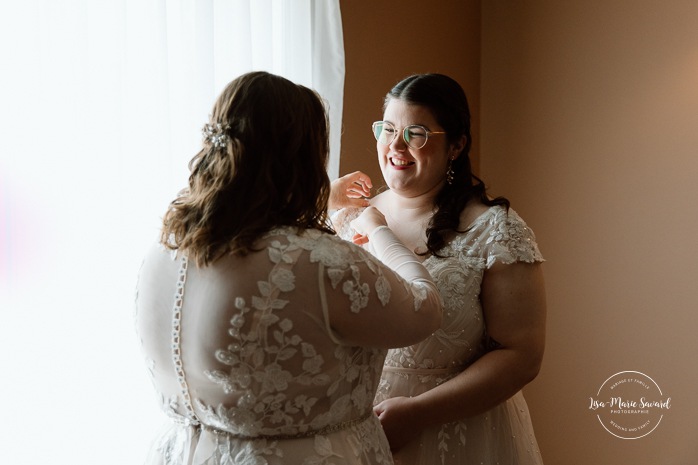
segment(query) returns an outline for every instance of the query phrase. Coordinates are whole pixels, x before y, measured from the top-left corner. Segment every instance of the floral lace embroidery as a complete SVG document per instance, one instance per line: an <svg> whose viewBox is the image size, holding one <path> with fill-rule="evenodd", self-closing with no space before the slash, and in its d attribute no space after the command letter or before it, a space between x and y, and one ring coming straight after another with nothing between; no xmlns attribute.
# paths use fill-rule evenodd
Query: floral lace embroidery
<svg viewBox="0 0 698 465"><path fill-rule="evenodd" d="M529 262L543 261L533 233L515 211L493 206L479 217L468 230L455 236L440 252L447 258L428 257L424 263L435 281L445 304L442 327L425 340L413 346L389 351L385 364L390 367L423 370L453 370L453 374L447 376L437 373L433 375L397 371L383 377L379 386L379 398L388 398L392 389L391 380L395 377L435 386L444 382L478 358L486 349L482 343L486 334L479 297L483 273L497 261L507 264L518 261Z"/></svg>
<svg viewBox="0 0 698 465"><path fill-rule="evenodd" d="M465 431L467 427L463 422L453 422L441 426L437 434L438 443L437 445L437 449L439 453L440 462L442 465L447 463L446 456L449 450L448 445L451 440L452 434L458 438L458 443L461 447L466 445L466 440ZM446 431L450 429L452 430L451 435Z"/></svg>
<svg viewBox="0 0 698 465"><path fill-rule="evenodd" d="M288 399L284 393L290 380L303 384L327 385L331 379L321 371L324 361L312 345L302 341L299 335L291 333L294 324L288 319L280 319L272 310L285 307L287 301L273 296L280 290L273 278L285 275L275 267L271 272L269 281L257 283L263 297L254 296L253 300L255 309L263 311L258 325L245 334L240 331L246 322L246 316L251 310L242 298L237 299L235 305L239 312L232 318L229 333L235 341L225 349L216 350L216 359L232 368L228 373L219 370L204 372L210 380L220 385L226 393L243 392L237 406L228 408L220 405L215 409L197 400L198 407L203 411L207 424L223 430L252 437L264 434L274 434L277 430L263 427L266 420L280 427L282 432L296 432L294 415L301 413L307 416L317 399L304 396ZM279 364L294 357L303 357L303 372L294 376ZM274 341L264 340L269 327L276 327L272 331ZM276 259L283 255L270 254ZM282 258L278 263L284 263Z"/></svg>
<svg viewBox="0 0 698 465"><path fill-rule="evenodd" d="M177 378L176 388L160 395L162 407L175 421L173 428L155 444L157 463L172 465L189 463L190 447L200 441L197 458L207 465L258 465L301 462L305 465L327 465L357 463L392 464L389 448L371 408L375 387L378 383L387 350L337 345L333 353L320 353L318 343L303 339L306 333L292 314L285 317L283 309L288 308L297 286L295 267L302 254L327 280L328 286L345 295L349 311L357 313L367 307L372 291L384 307L390 302L391 286L379 261L367 252L351 246L332 236L311 230L298 234L295 228L282 228L269 233L266 251L271 267L266 275L257 281L253 294L234 298L225 340L213 353L218 365L198 373L229 400L223 402L214 395L199 393L211 390L194 383L193 366L186 357L182 363L182 313L188 269L187 257L172 257L180 265L171 317L171 357ZM301 452L288 448L284 436L297 438L308 437L307 447ZM310 386L303 394L297 394L299 386ZM415 292L415 308L419 307L419 292ZM148 366L154 376L154 361ZM370 414L367 420L356 415ZM315 319L317 315L308 313L308 317Z"/></svg>
<svg viewBox="0 0 698 465"><path fill-rule="evenodd" d="M489 232L489 236L485 243L491 247L487 257L487 268L491 267L495 261L500 261L505 264L509 264L519 261L530 263L544 260L535 241L535 235L522 219L512 210L507 211L500 207L494 207L492 216L486 221L492 227Z"/></svg>
<svg viewBox="0 0 698 465"><path fill-rule="evenodd" d="M265 439L261 439L247 442L241 447L236 444L233 446L230 438L222 437L217 437L214 452L204 465L212 464L219 465L264 465L268 464L267 458L274 456L279 457L283 457L283 450L278 447L278 441L269 441Z"/></svg>
<svg viewBox="0 0 698 465"><path fill-rule="evenodd" d="M249 437L280 434L296 434L321 428L349 414L350 404L359 409L371 408L373 382L368 376L378 379L385 351L338 347L333 355L343 363L339 377L333 380L322 370L325 361L312 344L306 343L295 333L292 320L278 317L275 311L284 308L288 302L280 296L295 289L295 276L290 268L302 250L310 250L310 262L320 262L325 266L332 285L337 286L343 281L342 289L350 298L352 311L357 312L366 306L370 288L368 283L362 282L358 267L354 265L357 254L338 241L327 240L318 231L308 231L302 236L287 234L288 245L272 239L268 248L269 258L274 265L265 281L258 281L259 295L252 297L251 307L241 298L237 298L234 305L238 312L231 318L229 334L234 341L226 348L217 350L215 354L217 360L231 368L227 371L215 370L204 373L211 381L221 386L225 393L243 392L236 406L210 406L199 400L195 401L205 424L222 430ZM340 397L332 406L331 411L312 415L312 409L319 399L302 395L289 399L285 392L290 382L306 385L327 386L327 396L333 395L340 385L348 383L356 386L350 395ZM377 280L381 302L389 302L390 287L385 278L380 274ZM282 363L293 358L302 359L302 372L294 374L282 368ZM381 269L373 263L368 254L357 257L365 260L379 274ZM248 320L252 311L258 317L257 324L250 326ZM367 372L370 366L379 367L371 373ZM273 334L272 340L265 338L266 334Z"/></svg>
<svg viewBox="0 0 698 465"><path fill-rule="evenodd" d="M370 289L367 283L360 283L360 273L358 267L354 266L350 267L353 280L348 280L344 282L343 289L344 293L348 295L352 303L351 308L351 312L358 313L361 309L366 307L368 303L368 296Z"/></svg>

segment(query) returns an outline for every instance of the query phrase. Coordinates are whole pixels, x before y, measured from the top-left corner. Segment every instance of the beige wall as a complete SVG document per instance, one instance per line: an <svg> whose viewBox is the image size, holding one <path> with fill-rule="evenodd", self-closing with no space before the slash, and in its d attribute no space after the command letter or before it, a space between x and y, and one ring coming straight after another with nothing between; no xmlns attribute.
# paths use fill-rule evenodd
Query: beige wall
<svg viewBox="0 0 698 465"><path fill-rule="evenodd" d="M369 124L381 116L382 96L398 79L415 72L441 72L454 76L466 88L474 114L475 158L493 194L507 195L536 232L545 257L549 307L547 352L540 376L525 389L546 465L687 465L698 464L698 231L698 3L694 0L535 0L439 1L341 0L347 64L341 174L362 168L381 184ZM630 369L650 375L672 399L672 407L652 434L639 440L618 440L603 429L587 405L607 377Z"/></svg>
<svg viewBox="0 0 698 465"><path fill-rule="evenodd" d="M538 0L534 1L490 0L482 2L481 171L494 193L510 196L515 207L535 230L547 261L546 273L549 308L548 346L541 375L525 390L546 464L583 465L627 464L640 465L698 465L698 156L698 1L619 0ZM635 440L619 440L603 430L588 404L607 377L628 369L649 374L672 400L672 406L652 435Z"/></svg>
<svg viewBox="0 0 698 465"><path fill-rule="evenodd" d="M370 130L371 123L382 118L382 106L385 95L399 80L411 74L433 72L447 74L456 79L464 88L469 98L474 121L474 167L477 168L479 129L480 68L479 64L480 44L480 0L441 0L437 2L425 2L421 0L341 0L346 66L340 176L359 169L370 175L376 188L384 184L376 159L375 141Z"/></svg>

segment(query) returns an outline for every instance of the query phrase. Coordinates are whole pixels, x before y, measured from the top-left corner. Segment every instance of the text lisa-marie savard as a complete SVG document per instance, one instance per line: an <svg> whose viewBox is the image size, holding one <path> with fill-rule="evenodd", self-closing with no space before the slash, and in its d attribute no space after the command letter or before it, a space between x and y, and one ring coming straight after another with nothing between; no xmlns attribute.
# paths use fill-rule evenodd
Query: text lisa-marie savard
<svg viewBox="0 0 698 465"><path fill-rule="evenodd" d="M601 401L590 397L590 410L596 410L599 408L607 408L621 410L639 410L635 413L649 413L649 409L670 409L671 405L671 397L658 401L648 400L642 397L638 400L627 400L620 397L611 397L609 401ZM623 412L627 414L631 412Z"/></svg>

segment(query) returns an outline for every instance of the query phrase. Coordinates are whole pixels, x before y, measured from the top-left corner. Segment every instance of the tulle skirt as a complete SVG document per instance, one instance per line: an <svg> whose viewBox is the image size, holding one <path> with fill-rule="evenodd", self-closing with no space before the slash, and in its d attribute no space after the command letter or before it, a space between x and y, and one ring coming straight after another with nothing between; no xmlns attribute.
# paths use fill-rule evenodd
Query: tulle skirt
<svg viewBox="0 0 698 465"><path fill-rule="evenodd" d="M513 397L484 414L468 418L461 421L435 427L424 430L419 438L394 454L395 465L538 465L543 463L534 434L526 403L521 391Z"/></svg>
<svg viewBox="0 0 698 465"><path fill-rule="evenodd" d="M376 416L372 414L365 419L358 422L325 434L295 438L272 438L240 439L224 432L178 423L169 423L153 443L145 465L317 465L329 463L340 465L393 465L388 443Z"/></svg>
<svg viewBox="0 0 698 465"><path fill-rule="evenodd" d="M527 405L522 392L518 391L514 396L483 414L467 418L459 421L427 428L414 440L392 455L396 465L542 465L543 463L534 432ZM417 396L444 382L458 373L439 369L398 369L384 368L375 403L391 397L406 396Z"/></svg>

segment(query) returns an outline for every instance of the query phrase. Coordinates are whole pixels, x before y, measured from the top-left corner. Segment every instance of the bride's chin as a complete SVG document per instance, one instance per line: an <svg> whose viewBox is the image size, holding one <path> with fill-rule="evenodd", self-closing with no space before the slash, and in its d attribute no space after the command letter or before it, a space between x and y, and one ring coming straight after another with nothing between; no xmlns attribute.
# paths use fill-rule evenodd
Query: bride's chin
<svg viewBox="0 0 698 465"><path fill-rule="evenodd" d="M385 179L387 187L390 189L394 191L398 191L407 188L409 185L409 183L402 180L397 180L389 177Z"/></svg>

